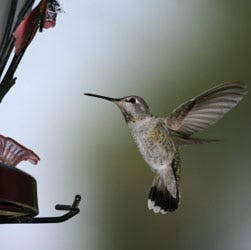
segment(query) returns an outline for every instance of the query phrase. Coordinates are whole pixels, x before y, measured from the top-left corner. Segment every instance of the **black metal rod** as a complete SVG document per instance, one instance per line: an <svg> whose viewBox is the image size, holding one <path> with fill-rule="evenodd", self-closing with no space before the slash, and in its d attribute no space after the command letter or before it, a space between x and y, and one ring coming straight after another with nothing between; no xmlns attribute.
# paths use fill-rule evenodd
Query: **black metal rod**
<svg viewBox="0 0 251 250"><path fill-rule="evenodd" d="M63 222L70 219L71 218L76 215L80 212L80 209L78 208L81 198L81 196L80 195L76 195L72 205L56 205L56 209L59 210L66 210L70 211L61 216L55 217L29 217L9 218L0 218L0 224L31 224L50 223L58 223ZM59 209L61 208L66 208L64 209Z"/></svg>
<svg viewBox="0 0 251 250"><path fill-rule="evenodd" d="M15 15L17 4L17 0L12 0L11 3L8 18L5 30L0 46L0 77L1 77L4 67L8 59L8 57L6 57L6 53L8 46L10 42L10 38L12 30L13 23Z"/></svg>
<svg viewBox="0 0 251 250"><path fill-rule="evenodd" d="M0 102L15 83L15 79L13 79L13 77L17 67L19 64L27 47L28 47L28 43L23 50L23 51L13 57L9 67L0 83ZM12 7L9 13L13 15L13 18L7 22L9 26L6 29L6 34L10 34L8 36L8 40L6 40L4 47L1 48L0 59L0 79L2 75L2 74L12 50L14 45L14 38L8 29L13 27L13 22L15 14L17 1L12 0ZM13 32L20 23L26 14L32 6L34 2L34 0L27 0L24 5L22 9L18 15L18 17L14 26L14 29L10 31Z"/></svg>
<svg viewBox="0 0 251 250"><path fill-rule="evenodd" d="M28 12L31 9L34 2L34 0L27 0L24 4L20 12L19 11L17 22L15 28L19 25L22 20Z"/></svg>

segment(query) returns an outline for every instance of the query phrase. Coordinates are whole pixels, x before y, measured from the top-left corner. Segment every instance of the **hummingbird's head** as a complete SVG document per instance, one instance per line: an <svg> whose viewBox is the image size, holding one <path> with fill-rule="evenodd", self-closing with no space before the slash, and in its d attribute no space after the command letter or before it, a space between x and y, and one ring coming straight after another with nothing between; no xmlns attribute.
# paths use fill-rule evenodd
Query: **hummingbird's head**
<svg viewBox="0 0 251 250"><path fill-rule="evenodd" d="M125 118L126 122L135 122L143 119L149 116L151 116L150 110L146 102L141 97L137 96L129 96L121 98L112 98L104 96L89 93L85 93L85 95L91 96L104 99L112 102L117 105L120 109Z"/></svg>

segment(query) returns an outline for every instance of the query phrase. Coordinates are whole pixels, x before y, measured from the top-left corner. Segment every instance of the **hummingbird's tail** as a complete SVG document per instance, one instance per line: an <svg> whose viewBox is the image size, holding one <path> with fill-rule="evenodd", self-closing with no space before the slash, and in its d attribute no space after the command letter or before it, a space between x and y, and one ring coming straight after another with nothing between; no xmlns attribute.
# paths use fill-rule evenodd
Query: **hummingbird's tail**
<svg viewBox="0 0 251 250"><path fill-rule="evenodd" d="M178 208L180 195L179 192L177 181L173 172L173 170L170 166L170 168L162 170L158 172L157 173L153 181L153 183L149 193L148 200L148 208L154 212L157 213L159 212L163 214L174 211Z"/></svg>

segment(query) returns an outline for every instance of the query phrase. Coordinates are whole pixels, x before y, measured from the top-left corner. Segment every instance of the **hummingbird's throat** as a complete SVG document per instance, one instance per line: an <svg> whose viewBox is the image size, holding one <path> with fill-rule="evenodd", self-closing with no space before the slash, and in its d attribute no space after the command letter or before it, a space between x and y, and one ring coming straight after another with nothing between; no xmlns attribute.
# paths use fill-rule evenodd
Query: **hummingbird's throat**
<svg viewBox="0 0 251 250"><path fill-rule="evenodd" d="M126 122L128 123L129 122L135 122L136 121L134 117L133 118L132 114L128 113L127 111L123 109L124 110L121 110Z"/></svg>

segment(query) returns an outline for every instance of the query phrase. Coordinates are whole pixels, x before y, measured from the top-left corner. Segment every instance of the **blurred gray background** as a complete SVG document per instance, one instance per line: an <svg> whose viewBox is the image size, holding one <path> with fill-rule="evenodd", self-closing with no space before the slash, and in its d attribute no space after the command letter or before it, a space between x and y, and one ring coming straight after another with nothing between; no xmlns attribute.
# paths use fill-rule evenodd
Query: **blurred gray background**
<svg viewBox="0 0 251 250"><path fill-rule="evenodd" d="M168 114L178 105L205 90L223 82L241 80L251 85L251 18L249 1L150 0L140 1L129 0L125 1L110 0L70 1L61 0L65 12L58 16L57 26L36 36L25 55L16 73L18 81L0 105L1 120L0 133L14 138L24 145L33 149L42 159L37 167L24 163L19 167L37 178L40 216L59 215L53 208L56 203L71 203L76 193L82 194L81 213L71 220L62 224L46 225L0 225L0 249L55 250L81 249L94 250L161 249L234 250L251 250L251 194L250 140L251 136L250 96L246 96L240 104L213 127L199 135L222 139L223 142L199 146L186 147L181 150L182 162L181 191L183 196L178 211L165 215L157 215L147 210L147 197L153 176L134 145L122 116L117 108L108 102L84 96L84 91L117 97L136 94L145 98L154 113L160 115Z"/></svg>

